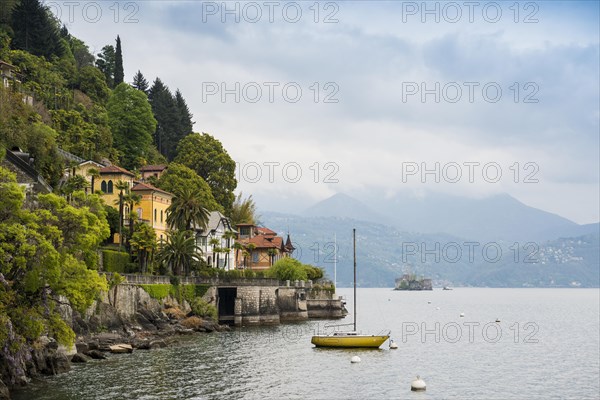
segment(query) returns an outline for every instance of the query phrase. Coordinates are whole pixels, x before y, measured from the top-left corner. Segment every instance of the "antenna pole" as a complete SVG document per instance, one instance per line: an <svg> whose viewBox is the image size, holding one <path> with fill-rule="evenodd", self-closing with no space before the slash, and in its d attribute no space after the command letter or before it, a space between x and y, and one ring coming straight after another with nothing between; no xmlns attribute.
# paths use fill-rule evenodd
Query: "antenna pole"
<svg viewBox="0 0 600 400"><path fill-rule="evenodd" d="M356 281L357 277L356 270L356 230L357 229L353 228L353 252L354 274L354 293L353 291L354 297L354 330L356 333L356 318L357 314L356 301L356 288L357 284Z"/></svg>

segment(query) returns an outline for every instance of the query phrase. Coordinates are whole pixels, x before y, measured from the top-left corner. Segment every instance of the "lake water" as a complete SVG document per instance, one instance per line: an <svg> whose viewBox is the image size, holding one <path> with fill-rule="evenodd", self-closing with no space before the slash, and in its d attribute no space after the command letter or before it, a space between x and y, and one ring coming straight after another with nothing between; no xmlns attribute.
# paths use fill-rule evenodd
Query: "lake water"
<svg viewBox="0 0 600 400"><path fill-rule="evenodd" d="M46 379L16 394L15 399L275 399L283 398L322 399L561 399L598 399L600 388L599 315L600 293L599 289L510 289L458 288L451 291L413 292L398 292L387 289L358 289L358 330L374 334L383 329L392 329L391 337L399 344L399 350L389 350L387 341L379 350L350 350L316 349L309 342L315 330L323 330L329 321L311 321L274 327L242 328L230 332L194 335L183 339L178 346L150 351L136 351L130 355L113 355L107 360L74 366L71 372ZM410 392L410 383L418 373L427 383L427 392ZM351 289L338 289L338 293L348 297L348 310L352 312ZM362 363L350 364L352 355L359 355ZM343 321L352 322L352 313Z"/></svg>

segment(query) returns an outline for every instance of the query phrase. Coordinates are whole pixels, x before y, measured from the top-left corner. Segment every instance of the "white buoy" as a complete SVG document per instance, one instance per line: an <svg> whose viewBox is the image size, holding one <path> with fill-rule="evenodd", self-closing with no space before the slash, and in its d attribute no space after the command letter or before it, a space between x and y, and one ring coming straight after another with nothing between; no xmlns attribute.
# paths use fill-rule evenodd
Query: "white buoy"
<svg viewBox="0 0 600 400"><path fill-rule="evenodd" d="M436 307L436 310L440 310L440 307Z"/></svg>
<svg viewBox="0 0 600 400"><path fill-rule="evenodd" d="M411 386L411 391L425 391L426 389L426 383L417 375L416 379L412 381Z"/></svg>
<svg viewBox="0 0 600 400"><path fill-rule="evenodd" d="M460 316L461 318L465 316L465 314L464 313L460 313Z"/></svg>
<svg viewBox="0 0 600 400"><path fill-rule="evenodd" d="M389 348L392 349L398 349L398 346L396 342L392 339L390 339L390 343Z"/></svg>
<svg viewBox="0 0 600 400"><path fill-rule="evenodd" d="M357 363L361 362L361 361L360 357L356 356L353 356L351 359L351 363Z"/></svg>

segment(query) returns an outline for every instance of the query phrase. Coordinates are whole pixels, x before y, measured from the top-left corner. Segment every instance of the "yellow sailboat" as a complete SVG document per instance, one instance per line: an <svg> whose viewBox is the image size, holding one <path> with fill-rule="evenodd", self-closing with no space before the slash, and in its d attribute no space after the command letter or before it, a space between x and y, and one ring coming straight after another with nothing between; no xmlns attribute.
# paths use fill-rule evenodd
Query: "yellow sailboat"
<svg viewBox="0 0 600 400"><path fill-rule="evenodd" d="M385 341L389 339L390 331L380 333L376 335L367 335L356 332L356 248L355 229L353 229L354 267L354 323L353 321L354 330L349 332L336 332L326 335L316 335L312 336L311 343L318 347L349 348L379 348Z"/></svg>

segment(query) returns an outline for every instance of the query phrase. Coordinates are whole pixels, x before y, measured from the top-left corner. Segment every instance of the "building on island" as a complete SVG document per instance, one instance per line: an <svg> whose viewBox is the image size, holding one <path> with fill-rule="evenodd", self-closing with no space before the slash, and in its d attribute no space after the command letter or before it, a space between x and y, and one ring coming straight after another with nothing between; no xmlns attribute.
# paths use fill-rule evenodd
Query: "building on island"
<svg viewBox="0 0 600 400"><path fill-rule="evenodd" d="M395 286L394 290L410 290L408 291L417 290L432 290L432 280L428 278L423 278L419 279L413 274L403 274L402 277L395 279Z"/></svg>

